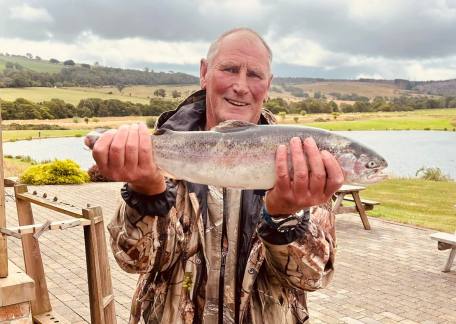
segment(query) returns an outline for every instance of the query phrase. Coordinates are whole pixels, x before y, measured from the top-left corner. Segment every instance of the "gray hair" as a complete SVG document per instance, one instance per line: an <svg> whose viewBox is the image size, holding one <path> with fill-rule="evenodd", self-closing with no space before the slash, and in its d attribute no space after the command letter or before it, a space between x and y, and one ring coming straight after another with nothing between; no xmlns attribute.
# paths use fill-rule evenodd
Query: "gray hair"
<svg viewBox="0 0 456 324"><path fill-rule="evenodd" d="M236 28L229 30L225 32L221 35L211 44L207 53L207 60L210 61L216 54L218 50L220 44L223 39L227 36L231 34L233 34L237 32L242 32L242 31L251 33L252 34L258 38L262 43L268 52L269 60L269 64L273 63L272 62L272 51L268 44L266 42L257 32L252 29L244 27L239 27L241 28Z"/></svg>

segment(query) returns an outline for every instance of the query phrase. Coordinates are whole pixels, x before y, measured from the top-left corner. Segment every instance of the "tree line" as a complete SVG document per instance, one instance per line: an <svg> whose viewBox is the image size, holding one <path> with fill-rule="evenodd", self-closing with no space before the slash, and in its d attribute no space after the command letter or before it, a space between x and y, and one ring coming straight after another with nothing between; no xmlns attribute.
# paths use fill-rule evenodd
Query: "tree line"
<svg viewBox="0 0 456 324"><path fill-rule="evenodd" d="M264 106L276 114L282 112L295 114L316 113L323 113L342 112L347 113L351 112L408 111L418 109L455 108L456 108L456 97L452 96L438 98L421 96L405 96L390 98L377 96L371 101L363 99L352 104L342 103L338 106L333 100L329 101L325 99L307 98L297 102L288 102L281 98L277 98L269 99Z"/></svg>
<svg viewBox="0 0 456 324"><path fill-rule="evenodd" d="M112 85L121 87L127 85L146 85L169 84L193 84L198 82L198 78L184 73L176 72L157 72L146 70L142 71L138 70L114 68L97 66L92 66L88 64L82 64L79 66L68 64L58 73L37 72L24 68L20 64L7 62L4 69L0 74L0 88L13 87L45 87L98 86Z"/></svg>
<svg viewBox="0 0 456 324"><path fill-rule="evenodd" d="M6 101L0 100L2 119L7 120L18 119L22 120L33 119L58 119L78 117L98 117L121 116L157 116L166 111L177 108L177 102L155 98L150 99L149 104L145 104L126 102L115 99L110 99L106 100L95 98L83 99L76 106L59 99L53 99L37 103L32 102L22 98L19 98L14 101Z"/></svg>

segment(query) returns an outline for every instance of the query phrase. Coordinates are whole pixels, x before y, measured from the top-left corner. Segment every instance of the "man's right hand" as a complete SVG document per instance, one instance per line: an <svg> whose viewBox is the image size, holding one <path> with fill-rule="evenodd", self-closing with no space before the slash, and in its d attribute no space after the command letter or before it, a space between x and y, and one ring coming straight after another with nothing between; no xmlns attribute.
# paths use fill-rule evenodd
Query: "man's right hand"
<svg viewBox="0 0 456 324"><path fill-rule="evenodd" d="M92 153L100 171L107 178L118 181L128 182L131 189L137 192L148 195L153 195L161 193L166 190L166 186L165 181L154 161L153 157L150 134L146 125L142 123L139 124L123 125L117 130L110 130L104 133L96 142L93 148Z"/></svg>

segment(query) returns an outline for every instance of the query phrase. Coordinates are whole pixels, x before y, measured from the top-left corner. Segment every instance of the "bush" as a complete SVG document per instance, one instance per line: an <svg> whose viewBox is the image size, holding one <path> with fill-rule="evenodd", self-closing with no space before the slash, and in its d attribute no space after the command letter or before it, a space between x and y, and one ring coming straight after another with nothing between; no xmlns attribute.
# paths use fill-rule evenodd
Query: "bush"
<svg viewBox="0 0 456 324"><path fill-rule="evenodd" d="M96 164L89 168L88 173L89 177L91 182L109 182L113 180L107 178L103 175L101 174L97 165Z"/></svg>
<svg viewBox="0 0 456 324"><path fill-rule="evenodd" d="M60 184L81 184L90 181L87 172L83 171L78 164L71 160L54 160L53 162L35 165L28 168L24 171L20 177L21 182L27 184L37 185Z"/></svg>
<svg viewBox="0 0 456 324"><path fill-rule="evenodd" d="M280 116L280 117L282 121L284 121L287 114L285 113L287 112L281 111L277 114Z"/></svg>
<svg viewBox="0 0 456 324"><path fill-rule="evenodd" d="M156 121L154 117L150 117L146 119L146 124L148 128L153 129L155 127L155 123Z"/></svg>
<svg viewBox="0 0 456 324"><path fill-rule="evenodd" d="M416 172L416 176L420 177L422 179L434 181L449 181L449 177L442 172L440 168L437 167L433 168L432 167L428 168L422 167Z"/></svg>
<svg viewBox="0 0 456 324"><path fill-rule="evenodd" d="M299 121L299 117L298 116L294 116L293 119L295 123L298 123Z"/></svg>

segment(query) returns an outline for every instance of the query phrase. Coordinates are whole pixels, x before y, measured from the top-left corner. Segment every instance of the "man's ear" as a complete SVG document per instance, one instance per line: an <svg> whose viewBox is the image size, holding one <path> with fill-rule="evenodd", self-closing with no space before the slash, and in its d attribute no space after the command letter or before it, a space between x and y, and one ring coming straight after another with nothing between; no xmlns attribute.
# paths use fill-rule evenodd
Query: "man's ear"
<svg viewBox="0 0 456 324"><path fill-rule="evenodd" d="M208 69L208 63L206 59L201 59L200 64L200 83L201 89L205 89L206 87L206 76Z"/></svg>

